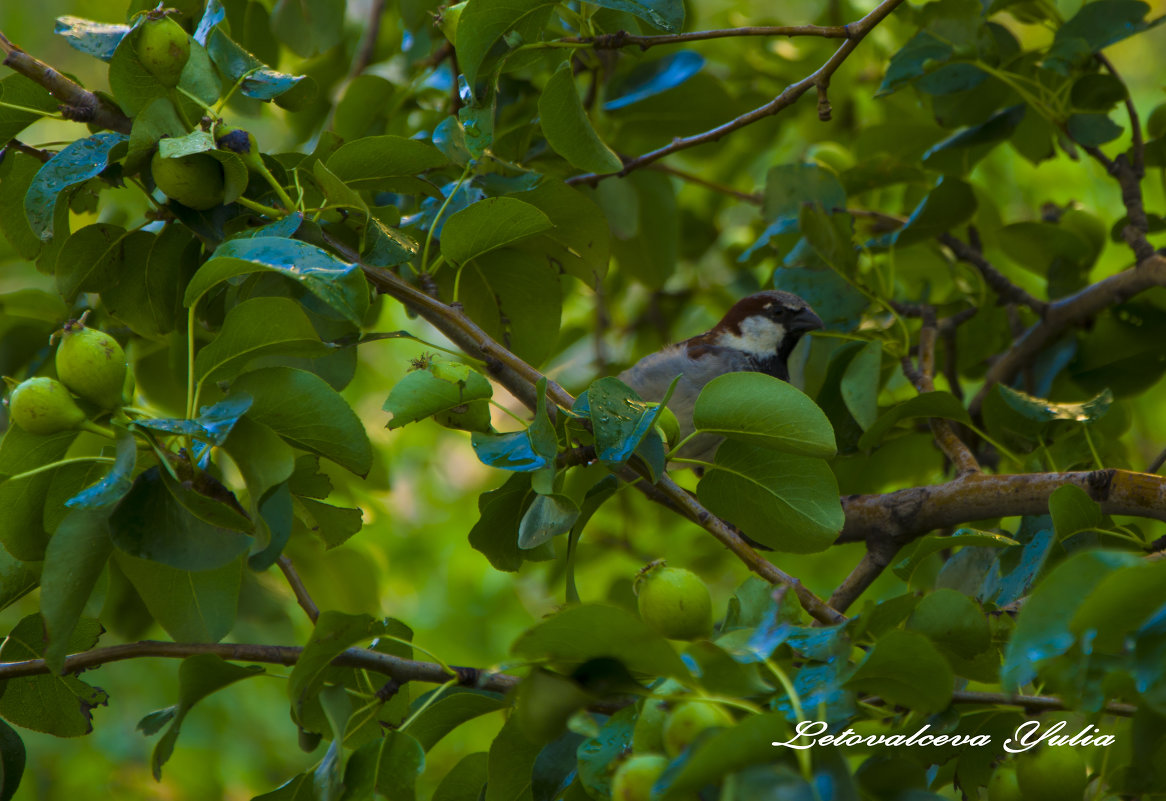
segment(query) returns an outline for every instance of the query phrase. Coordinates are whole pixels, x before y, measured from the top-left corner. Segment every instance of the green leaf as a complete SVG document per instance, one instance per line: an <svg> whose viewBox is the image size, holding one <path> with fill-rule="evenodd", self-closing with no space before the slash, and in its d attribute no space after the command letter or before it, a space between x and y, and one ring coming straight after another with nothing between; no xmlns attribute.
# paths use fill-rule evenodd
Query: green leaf
<svg viewBox="0 0 1166 801"><path fill-rule="evenodd" d="M688 671L669 643L635 615L619 607L589 604L567 608L543 620L518 637L510 648L515 656L533 659L550 659L553 664L573 666L594 658L607 657L618 660L630 671L655 676L688 677Z"/></svg>
<svg viewBox="0 0 1166 801"><path fill-rule="evenodd" d="M777 222L788 221L792 227L797 225L804 204L816 204L827 212L846 207L846 195L835 173L816 164L805 163L781 165L770 169L766 175L763 214L764 219Z"/></svg>
<svg viewBox="0 0 1166 801"><path fill-rule="evenodd" d="M475 752L465 756L447 772L435 790L432 801L477 801L487 781L489 757L487 752Z"/></svg>
<svg viewBox="0 0 1166 801"><path fill-rule="evenodd" d="M882 352L881 344L875 339L864 345L862 349L850 360L843 374L840 384L841 397L848 411L865 431L875 423L878 415L878 406L877 402Z"/></svg>
<svg viewBox="0 0 1166 801"><path fill-rule="evenodd" d="M1100 0L1082 5L1075 15L1057 29L1053 43L1043 63L1045 68L1061 74L1068 74L1072 67L1108 46L1161 23L1164 19L1160 17L1150 22L1143 21L1151 6L1139 0Z"/></svg>
<svg viewBox="0 0 1166 801"><path fill-rule="evenodd" d="M92 713L94 708L108 704L108 696L102 689L88 685L73 676L36 675L6 680L0 699L0 717L18 726L60 737L78 737L89 733L93 730ZM44 631L40 615L34 614L24 618L9 632L0 649L0 662L16 662L37 659L43 656ZM85 618L78 622L66 648L68 652L87 651L95 645L103 629L97 619Z"/></svg>
<svg viewBox="0 0 1166 801"><path fill-rule="evenodd" d="M403 801L413 801L416 797L415 782L425 768L425 753L419 742L413 737L411 732L394 731L390 730L385 736L379 752L378 765L375 780L375 786L378 792L388 798Z"/></svg>
<svg viewBox="0 0 1166 801"><path fill-rule="evenodd" d="M924 30L919 32L892 56L882 83L875 97L885 96L894 92L903 86L923 76L933 64L944 62L954 54L953 46Z"/></svg>
<svg viewBox="0 0 1166 801"><path fill-rule="evenodd" d="M26 749L19 735L6 723L0 720L0 801L10 801L18 788L26 765Z"/></svg>
<svg viewBox="0 0 1166 801"><path fill-rule="evenodd" d="M628 13L646 21L652 25L671 33L679 32L683 26L685 18L685 7L682 0L647 0L643 2L639 0L595 0L594 4L601 7Z"/></svg>
<svg viewBox="0 0 1166 801"><path fill-rule="evenodd" d="M471 90L478 82L480 69L494 45L503 35L529 18L537 19L540 12L547 13L554 4L543 0L469 0L462 12L457 28L455 45L459 66Z"/></svg>
<svg viewBox="0 0 1166 801"><path fill-rule="evenodd" d="M833 430L825 415L810 398L789 383L762 373L738 372L717 377L703 388L693 410L693 422L697 430L717 434L772 449L805 456L830 457L836 452Z"/></svg>
<svg viewBox="0 0 1166 801"><path fill-rule="evenodd" d="M317 696L324 684L325 674L334 658L353 645L385 634L389 629L389 620L376 620L370 615L352 615L334 611L322 611L317 620L311 636L305 646L288 679L288 695L292 702L295 718L303 725L302 715L305 703Z"/></svg>
<svg viewBox="0 0 1166 801"><path fill-rule="evenodd" d="M751 765L766 764L773 762L774 750L772 743L787 741L791 733L785 714L771 712L747 716L735 726L721 729L695 742L676 769L670 768L656 786L662 788L658 794L664 798L683 798L685 792L694 793L707 786L717 784L727 776Z"/></svg>
<svg viewBox="0 0 1166 801"><path fill-rule="evenodd" d="M860 692L878 695L889 704L906 707L924 713L936 713L946 708L952 696L954 676L950 665L925 636L914 632L893 630L880 637L844 685Z"/></svg>
<svg viewBox="0 0 1166 801"><path fill-rule="evenodd" d="M571 498L560 494L538 494L527 509L519 525L518 536L518 547L522 549L533 549L548 542L556 536L569 532L581 514L579 508Z"/></svg>
<svg viewBox="0 0 1166 801"><path fill-rule="evenodd" d="M546 215L534 206L512 197L496 197L479 201L451 215L444 223L441 235L442 253L453 263L460 265L502 247L516 243L552 228L552 224Z"/></svg>
<svg viewBox="0 0 1166 801"><path fill-rule="evenodd" d="M843 276L829 268L802 267L798 268L781 268L775 271L773 278L774 288L794 293L806 300L823 321L827 330L850 332L857 328L862 318L862 314L870 304L870 300Z"/></svg>
<svg viewBox="0 0 1166 801"><path fill-rule="evenodd" d="M949 651L964 659L970 659L991 647L991 634L988 622L982 609L972 599L952 589L938 589L923 598L915 608L907 624L907 629L924 635L942 651Z"/></svg>
<svg viewBox="0 0 1166 801"><path fill-rule="evenodd" d="M492 396L492 387L487 379L467 365L446 360L431 359L424 369L410 371L392 389L382 408L393 415L386 427L391 430L476 401L488 399ZM489 431L489 418L487 413L486 428L477 430Z"/></svg>
<svg viewBox="0 0 1166 801"><path fill-rule="evenodd" d="M769 547L785 552L806 553L821 551L831 545L843 527L844 519L834 474L823 460L754 447L750 444L728 440L719 447L715 459L715 469L709 470L699 483L697 493L702 503L716 514L740 527L748 536Z"/></svg>
<svg viewBox="0 0 1166 801"><path fill-rule="evenodd" d="M605 721L598 733L581 744L577 750L579 779L590 798L607 798L611 796L612 766L632 750L634 726L637 718L636 706L629 706L620 710Z"/></svg>
<svg viewBox="0 0 1166 801"><path fill-rule="evenodd" d="M0 444L0 476L5 478L0 487L0 542L11 555L22 561L34 562L43 560L48 536L44 523L44 510L53 475L51 471L41 472L26 478L11 480L6 478L51 463L63 457L77 435L76 430L50 435L29 434L15 424L9 428Z"/></svg>
<svg viewBox="0 0 1166 801"><path fill-rule="evenodd" d="M19 74L11 74L0 80L0 102L11 105L0 107L0 140L5 143L14 138L24 129L41 118L36 110L52 113L58 109L59 103L49 92L29 78Z"/></svg>
<svg viewBox="0 0 1166 801"><path fill-rule="evenodd" d="M253 401L248 417L269 427L295 447L316 453L361 476L367 475L372 466L372 448L362 422L344 399L317 375L287 367L270 367L246 373L232 383L232 392L250 395Z"/></svg>
<svg viewBox="0 0 1166 801"><path fill-rule="evenodd" d="M534 495L529 474L516 472L501 487L481 494L478 498L479 519L468 534L471 546L486 556L495 570L517 572L526 558L517 545L518 527L528 504L533 500Z"/></svg>
<svg viewBox="0 0 1166 801"><path fill-rule="evenodd" d="M312 175L327 201L327 206L360 212L362 219L369 217L369 209L357 191L348 186L326 167L323 162L316 160L312 166Z"/></svg>
<svg viewBox="0 0 1166 801"><path fill-rule="evenodd" d="M299 56L306 58L318 55L328 50L341 41L346 7L344 0L277 0L271 14L271 32Z"/></svg>
<svg viewBox="0 0 1166 801"><path fill-rule="evenodd" d="M346 143L336 150L327 160L327 167L336 176L354 189L370 189L391 186L392 179L418 175L432 169L449 166L450 162L439 150L428 143L397 136L384 135L367 137Z"/></svg>
<svg viewBox="0 0 1166 801"><path fill-rule="evenodd" d="M0 611L6 609L18 600L38 586L38 576L23 562L11 555L6 548L0 548Z"/></svg>
<svg viewBox="0 0 1166 801"><path fill-rule="evenodd" d="M144 108L158 98L171 97L181 108L187 119L197 120L205 112L202 106L180 93L174 93L160 82L141 62L137 52L137 42L141 32L140 27L123 37L109 63L109 87L118 105L131 117L138 115ZM218 98L222 86L204 47L196 41L191 41L189 57L181 73L178 88L190 93L206 104L213 104Z"/></svg>
<svg viewBox="0 0 1166 801"><path fill-rule="evenodd" d="M0 164L0 185L3 189L0 193L0 232L18 256L31 261L36 258L42 247L42 242L32 230L24 213L24 197L41 164L38 159L17 151L8 151ZM0 101L2 98L2 81L0 81Z"/></svg>
<svg viewBox="0 0 1166 801"><path fill-rule="evenodd" d="M1123 128L1109 119L1105 113L1077 113L1069 116L1066 125L1066 129L1074 141L1086 147L1096 147L1112 141L1122 135Z"/></svg>
<svg viewBox="0 0 1166 801"><path fill-rule="evenodd" d="M304 523L324 542L326 549L336 548L361 530L363 519L363 513L361 509L337 507L307 498L300 498L296 501L310 519Z"/></svg>
<svg viewBox="0 0 1166 801"><path fill-rule="evenodd" d="M552 355L559 333L561 318L562 290L558 272L547 259L527 252L506 248L480 256L461 270L459 297L467 314L485 330L530 364L539 366ZM443 288L451 279L452 271L443 271L447 276L441 280Z"/></svg>
<svg viewBox="0 0 1166 801"><path fill-rule="evenodd" d="M56 269L56 286L59 293L70 302L81 292L103 292L116 282L126 260L130 234L122 227L104 223L96 223L82 228L68 236L59 252ZM144 236L151 245L154 237L143 232L134 232L138 236Z"/></svg>
<svg viewBox="0 0 1166 801"><path fill-rule="evenodd" d="M550 78L539 97L538 105L541 128L550 146L572 165L580 169L596 173L612 173L622 168L622 161L599 137L589 119L576 90L573 68L565 61Z"/></svg>
<svg viewBox="0 0 1166 801"><path fill-rule="evenodd" d="M253 360L265 356L278 355L316 358L331 351L321 340L298 302L282 297L256 297L239 303L228 312L221 331L213 340L199 351L195 360L195 378L200 383L234 379Z"/></svg>
<svg viewBox="0 0 1166 801"><path fill-rule="evenodd" d="M1080 487L1069 483L1055 490L1049 497L1049 508L1058 540L1062 541L1076 533L1096 529L1102 525L1103 517L1100 505L1095 501Z"/></svg>
<svg viewBox="0 0 1166 801"><path fill-rule="evenodd" d="M151 756L151 770L155 780L160 781L162 767L172 754L184 720L196 703L211 694L238 681L264 673L264 668L255 665L239 666L225 662L215 654L197 654L184 660L178 670L179 688L179 701L167 730L155 747Z"/></svg>
<svg viewBox="0 0 1166 801"><path fill-rule="evenodd" d="M809 244L825 264L846 275L852 275L857 263L857 252L853 243L853 220L850 215L843 212L833 212L825 210L815 204L806 204L801 207L799 218L799 228Z"/></svg>
<svg viewBox="0 0 1166 801"><path fill-rule="evenodd" d="M949 536L931 534L919 540L907 556L893 566L894 573L905 582L909 582L915 571L926 557L938 552L961 546L1004 548L1021 545L1018 541L1000 534L969 528L961 528Z"/></svg>
<svg viewBox="0 0 1166 801"><path fill-rule="evenodd" d="M486 788L483 801L534 801L531 785L531 776L537 758L542 747L529 739L521 729L516 715L512 715L492 742L489 751Z"/></svg>
<svg viewBox="0 0 1166 801"><path fill-rule="evenodd" d="M183 305L190 307L215 285L234 276L266 271L278 273L298 283L352 323L360 326L369 303L368 288L362 272L357 265L341 261L326 251L302 241L275 237L228 240L217 248L211 258L203 264L187 286Z"/></svg>
<svg viewBox="0 0 1166 801"><path fill-rule="evenodd" d="M1114 400L1113 393L1107 388L1090 400L1080 403L1056 403L1035 397L1003 385L997 385L1000 395L1009 407L1027 420L1039 424L1045 424L1059 420L1087 423L1095 422L1105 415Z"/></svg>
<svg viewBox="0 0 1166 801"><path fill-rule="evenodd" d="M141 598L150 614L176 642L216 642L224 637L234 626L242 578L243 560L239 559L217 569L193 572L170 567L161 563L136 558L120 551L114 551L114 558Z"/></svg>
<svg viewBox="0 0 1166 801"><path fill-rule="evenodd" d="M206 44L209 57L221 73L231 82L241 81L240 91L243 95L265 101L274 99L300 86L302 92L315 93L315 81L304 75L294 75L274 70L234 42L221 29L217 28L211 32Z"/></svg>
<svg viewBox="0 0 1166 801"><path fill-rule="evenodd" d="M48 241L54 236L54 215L60 195L66 190L97 176L108 166L115 148L127 141L127 136L118 133L103 132L74 141L55 155L38 170L29 187L24 199L24 210L31 230L42 240Z"/></svg>
<svg viewBox="0 0 1166 801"><path fill-rule="evenodd" d="M313 773L313 781L318 801L339 801L343 789L342 746L353 710L345 686L337 684L332 684L323 688L318 695L320 706L329 727L331 740L325 753Z"/></svg>
<svg viewBox="0 0 1166 801"><path fill-rule="evenodd" d="M548 216L554 227L545 234L529 241L524 247L537 248L542 244L549 258L557 260L565 271L594 288L606 276L610 254L610 231L602 210L583 193L559 181L544 180L535 188L518 194L519 198L541 210Z"/></svg>
<svg viewBox="0 0 1166 801"><path fill-rule="evenodd" d="M977 207L977 201L970 184L951 176L945 176L927 196L915 208L902 228L869 243L871 247L885 247L894 246L899 248L933 238L963 223L973 215Z"/></svg>
<svg viewBox="0 0 1166 801"><path fill-rule="evenodd" d="M650 171L637 171L618 181L606 181L600 184L595 197L604 212L613 235L612 248L621 268L637 281L652 289L660 289L676 269L680 231L680 219L674 186L668 176Z"/></svg>
<svg viewBox="0 0 1166 801"><path fill-rule="evenodd" d="M615 378L605 377L593 382L586 392L586 399L580 398L573 411L589 414L595 437L596 457L610 465L621 465L627 461L647 434L652 430L661 409L660 404L643 402L627 385Z"/></svg>
<svg viewBox="0 0 1166 801"><path fill-rule="evenodd" d="M1063 654L1073 646L1076 637L1069 627L1083 598L1099 585L1106 576L1122 568L1136 564L1141 560L1133 554L1099 551L1089 551L1073 555L1058 565L1036 585L1020 611L1013 634L1006 647L1000 681L1007 692L1015 692L1035 678L1043 660Z"/></svg>
<svg viewBox="0 0 1166 801"><path fill-rule="evenodd" d="M1123 653L1128 636L1139 629L1152 615L1156 616L1166 603L1166 562L1159 561L1134 564L1120 569L1104 577L1080 603L1069 622L1069 630L1078 637L1091 639L1092 648L1101 653Z"/></svg>
<svg viewBox="0 0 1166 801"><path fill-rule="evenodd" d="M1011 138L1023 121L1030 113L1023 103L998 112L983 123L969 127L936 144L924 154L923 163L927 168L955 174L966 173L998 144ZM1037 116L1034 110L1031 116Z"/></svg>
<svg viewBox="0 0 1166 801"><path fill-rule="evenodd" d="M251 546L251 537L201 518L181 502L175 493L184 490L163 476L159 468L153 467L138 476L132 488L110 518L110 535L115 546L127 554L182 570L199 571L210 570L228 565ZM219 508L225 506L193 490L185 490L200 500Z"/></svg>
<svg viewBox="0 0 1166 801"><path fill-rule="evenodd" d="M894 406L886 411L870 426L859 440L858 445L859 449L869 449L879 444L888 432L900 421L922 417L948 419L967 424L971 423L970 415L959 400L949 392L935 391L916 396Z"/></svg>
<svg viewBox="0 0 1166 801"><path fill-rule="evenodd" d="M85 605L113 549L107 521L108 510L73 510L57 528L47 547L41 581L41 612L43 616L47 641L44 650L46 662L55 674L61 673L75 627L81 619Z"/></svg>
<svg viewBox="0 0 1166 801"><path fill-rule="evenodd" d="M410 725L408 731L421 745L425 751L429 751L444 737L463 723L506 707L509 703L497 695L475 690L459 689L445 694L424 708ZM425 701L428 697L416 699L413 706L418 706Z"/></svg>

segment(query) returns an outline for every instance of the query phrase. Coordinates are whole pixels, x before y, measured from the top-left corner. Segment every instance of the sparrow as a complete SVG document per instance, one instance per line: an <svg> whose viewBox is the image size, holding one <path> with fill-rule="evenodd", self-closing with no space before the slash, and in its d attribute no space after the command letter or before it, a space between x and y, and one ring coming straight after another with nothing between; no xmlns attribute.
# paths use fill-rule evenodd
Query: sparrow
<svg viewBox="0 0 1166 801"><path fill-rule="evenodd" d="M702 334L669 346L640 360L617 377L645 401L661 402L674 378L681 376L667 405L678 418L681 440L694 432L693 409L702 388L713 379L728 373L743 371L761 372L785 381L789 380L788 358L801 337L809 331L823 329L823 323L805 300L789 292L766 290L746 297L737 302L713 328ZM689 441L676 455L710 462L723 437L703 433Z"/></svg>

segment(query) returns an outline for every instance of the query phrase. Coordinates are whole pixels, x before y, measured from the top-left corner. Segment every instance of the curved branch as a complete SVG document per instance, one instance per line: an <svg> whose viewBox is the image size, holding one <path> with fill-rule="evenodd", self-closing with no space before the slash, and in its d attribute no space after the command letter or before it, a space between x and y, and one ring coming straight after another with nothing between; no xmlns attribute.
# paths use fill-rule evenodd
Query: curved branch
<svg viewBox="0 0 1166 801"><path fill-rule="evenodd" d="M566 180L568 184L584 184L594 186L600 181L615 176L622 177L674 153L700 145L718 141L728 134L783 111L813 87L823 93L831 77L858 46L868 33L895 10L904 0L885 0L860 20L844 27L849 30L849 37L820 68L796 83L790 85L772 101L711 130L687 137L678 137L666 146L627 161L619 172L600 174L592 173L574 176ZM823 107L823 98L819 96L820 115Z"/></svg>
<svg viewBox="0 0 1166 801"><path fill-rule="evenodd" d="M74 121L91 123L102 128L127 134L131 131L132 122L116 105L76 83L47 64L32 56L9 40L0 31L0 48L4 53L3 65L32 80L47 90L62 103L60 110L63 116Z"/></svg>
<svg viewBox="0 0 1166 801"><path fill-rule="evenodd" d="M853 495L842 498L846 521L837 543L879 540L890 541L900 546L933 530L957 526L980 519L1043 514L1048 513L1048 499L1054 490L1069 483L1084 489L1106 514L1126 515L1166 521L1166 477L1114 468L1090 471L1001 475L969 474L943 484L917 487L879 495Z"/></svg>
<svg viewBox="0 0 1166 801"><path fill-rule="evenodd" d="M205 643L177 643L154 641L143 641L95 649L67 656L62 674L73 674L108 663L146 657L183 659L193 655L211 653L225 660L293 666L304 651L301 647L251 644ZM432 683L446 683L452 678L446 669L438 664L406 659L365 649L349 648L331 661L333 666L359 668L386 675L398 683L417 681ZM458 685L504 693L514 688L520 679L506 674L490 673L478 668L453 667ZM16 662L0 663L0 681L22 677L46 674L50 671L43 658Z"/></svg>
<svg viewBox="0 0 1166 801"><path fill-rule="evenodd" d="M986 374L983 386L972 402L970 410L977 417L987 394L995 383L1008 383L1046 347L1070 327L1081 325L1110 306L1123 302L1146 290L1156 286L1166 286L1166 257L1156 253L1133 267L1097 282L1076 293L1049 304L1044 318L1029 329L991 367Z"/></svg>

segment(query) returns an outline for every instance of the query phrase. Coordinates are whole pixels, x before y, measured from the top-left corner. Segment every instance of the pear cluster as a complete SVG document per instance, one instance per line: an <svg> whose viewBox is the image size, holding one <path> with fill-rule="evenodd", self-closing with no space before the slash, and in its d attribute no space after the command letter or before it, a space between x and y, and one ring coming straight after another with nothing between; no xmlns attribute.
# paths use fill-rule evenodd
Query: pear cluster
<svg viewBox="0 0 1166 801"><path fill-rule="evenodd" d="M29 378L15 387L8 398L9 412L13 422L29 433L47 435L81 427L89 417L75 397L103 412L122 406L130 377L125 353L120 344L111 336L101 331L85 327L83 320L69 322L64 326L55 358L58 379L42 376Z"/></svg>

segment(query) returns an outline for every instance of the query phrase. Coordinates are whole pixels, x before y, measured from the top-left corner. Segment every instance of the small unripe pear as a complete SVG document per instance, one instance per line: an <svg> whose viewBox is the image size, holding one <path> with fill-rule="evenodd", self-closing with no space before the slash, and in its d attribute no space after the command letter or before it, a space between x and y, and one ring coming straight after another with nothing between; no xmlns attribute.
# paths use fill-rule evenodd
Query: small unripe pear
<svg viewBox="0 0 1166 801"><path fill-rule="evenodd" d="M164 158L158 153L152 159L151 170L154 180L159 189L170 198L192 209L205 210L221 205L225 196L225 184L222 166L215 158L204 153L198 153L177 158Z"/></svg>
<svg viewBox="0 0 1166 801"><path fill-rule="evenodd" d="M255 167L262 162L257 142L251 133L243 129L226 126L219 126L215 131L215 141L218 149L230 151L236 153L248 167Z"/></svg>
<svg viewBox="0 0 1166 801"><path fill-rule="evenodd" d="M168 88L177 86L182 72L189 58L191 48L189 35L178 23L168 17L164 16L156 19L147 19L141 27L136 44L136 50L140 62L160 83Z"/></svg>
<svg viewBox="0 0 1166 801"><path fill-rule="evenodd" d="M716 704L693 700L684 702L673 710L666 721L663 734L665 749L669 756L675 757L683 751L705 730L714 727L728 727L734 724L733 718L722 708Z"/></svg>
<svg viewBox="0 0 1166 801"><path fill-rule="evenodd" d="M708 589L697 575L685 569L666 567L661 562L647 566L637 579L635 586L639 613L646 623L665 637L672 639L689 640L709 635L712 622L711 599Z"/></svg>
<svg viewBox="0 0 1166 801"><path fill-rule="evenodd" d="M35 377L22 382L12 392L8 402L12 421L29 433L44 435L53 434L78 427L86 420L86 416L60 381L46 377Z"/></svg>
<svg viewBox="0 0 1166 801"><path fill-rule="evenodd" d="M127 363L124 351L116 339L101 331L86 327L78 320L65 325L61 342L57 350L55 360L58 377L74 393L106 409L111 409L121 405L127 374Z"/></svg>
<svg viewBox="0 0 1166 801"><path fill-rule="evenodd" d="M649 801L652 787L662 774L668 764L668 759L661 754L643 754L632 756L619 765L612 779L611 790L612 801Z"/></svg>

